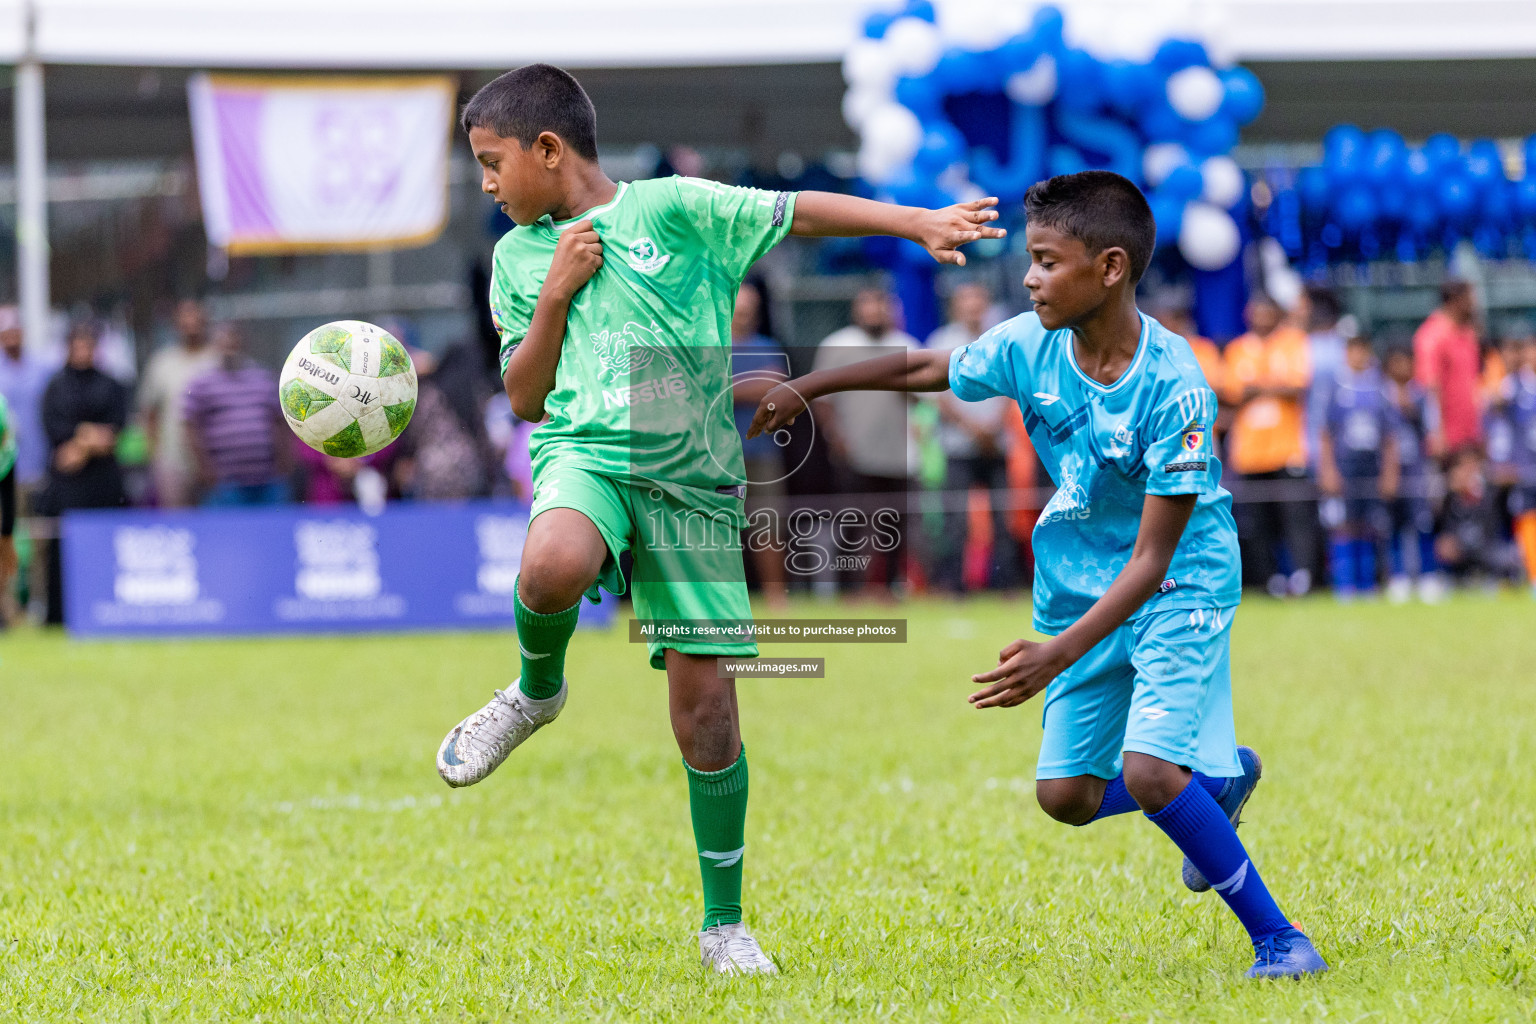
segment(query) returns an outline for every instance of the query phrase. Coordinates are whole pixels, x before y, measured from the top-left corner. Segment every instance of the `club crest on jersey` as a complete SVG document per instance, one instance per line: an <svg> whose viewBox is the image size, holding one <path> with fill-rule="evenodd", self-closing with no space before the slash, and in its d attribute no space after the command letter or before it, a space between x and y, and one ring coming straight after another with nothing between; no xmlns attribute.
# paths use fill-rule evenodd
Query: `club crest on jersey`
<svg viewBox="0 0 1536 1024"><path fill-rule="evenodd" d="M651 274L665 266L670 260L670 255L661 254L652 238L645 236L631 243L628 248L625 259L630 267L642 273Z"/></svg>
<svg viewBox="0 0 1536 1024"><path fill-rule="evenodd" d="M1192 452L1199 450L1205 438L1205 431L1202 424L1190 424L1185 429L1182 436L1182 446L1184 450Z"/></svg>

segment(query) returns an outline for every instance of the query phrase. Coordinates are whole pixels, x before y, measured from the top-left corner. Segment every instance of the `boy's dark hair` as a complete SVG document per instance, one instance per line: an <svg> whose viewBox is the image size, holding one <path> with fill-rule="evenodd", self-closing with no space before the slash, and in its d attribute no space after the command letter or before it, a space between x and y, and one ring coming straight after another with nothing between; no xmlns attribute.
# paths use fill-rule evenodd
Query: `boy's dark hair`
<svg viewBox="0 0 1536 1024"><path fill-rule="evenodd" d="M1121 247L1129 258L1132 286L1140 280L1150 262L1155 243L1156 226L1148 201L1134 183L1119 174L1104 170L1089 170L1072 174L1056 176L1030 186L1025 196L1024 211L1028 222L1060 231L1082 242L1093 256L1111 247Z"/></svg>
<svg viewBox="0 0 1536 1024"><path fill-rule="evenodd" d="M1461 279L1453 278L1445 281L1440 285L1439 294L1441 303L1446 304L1456 300L1469 293L1471 288L1470 283Z"/></svg>
<svg viewBox="0 0 1536 1024"><path fill-rule="evenodd" d="M596 160L595 109L590 99L575 78L565 71L549 64L535 63L504 73L481 88L463 108L459 122L466 133L475 126L486 129L503 138L515 138L525 150L533 145L540 133L548 131L557 135L578 155L587 160Z"/></svg>
<svg viewBox="0 0 1536 1024"><path fill-rule="evenodd" d="M1344 311L1342 303L1336 291L1330 287L1319 285L1310 285L1305 289L1312 307L1310 328L1314 330L1324 330L1332 328L1340 319Z"/></svg>

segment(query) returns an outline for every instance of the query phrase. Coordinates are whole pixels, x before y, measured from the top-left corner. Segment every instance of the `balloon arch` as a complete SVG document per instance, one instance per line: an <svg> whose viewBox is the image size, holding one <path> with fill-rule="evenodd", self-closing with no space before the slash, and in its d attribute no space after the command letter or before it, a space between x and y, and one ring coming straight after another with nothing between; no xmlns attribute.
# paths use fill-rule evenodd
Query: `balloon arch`
<svg viewBox="0 0 1536 1024"><path fill-rule="evenodd" d="M1063 40L1064 16L1052 6L1029 11L1020 5L952 0L937 7L926 0L909 0L899 12L872 13L844 59L844 117L859 135L858 170L877 195L903 204L933 206L994 194L1006 208L1019 202L1030 184L1052 175L1092 168L1112 168L1146 189L1157 223L1159 248L1174 247L1193 270L1241 284L1241 248L1248 189L1244 174L1229 155L1241 126L1259 115L1264 95L1256 76L1242 67L1215 67L1204 45L1192 39L1166 39L1146 61L1098 57ZM910 307L926 275L931 308L932 267L918 246L903 246L890 261Z"/></svg>

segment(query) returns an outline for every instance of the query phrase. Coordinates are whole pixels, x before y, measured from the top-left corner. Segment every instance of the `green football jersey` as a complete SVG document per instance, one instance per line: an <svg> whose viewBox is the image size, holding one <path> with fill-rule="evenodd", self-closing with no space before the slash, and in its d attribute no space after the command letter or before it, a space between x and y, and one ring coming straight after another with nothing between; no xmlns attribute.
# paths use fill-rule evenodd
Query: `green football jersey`
<svg viewBox="0 0 1536 1024"><path fill-rule="evenodd" d="M531 436L534 473L554 459L567 460L618 479L712 489L745 482L741 448L733 417L730 326L737 290L752 264L790 231L795 195L728 186L708 180L676 177L620 184L612 200L569 221L555 223L549 218L508 231L495 248L489 304L500 335L503 372L516 345L525 337L561 231L580 220L590 219L603 244L604 264L572 300L554 387L544 403L550 419Z"/></svg>
<svg viewBox="0 0 1536 1024"><path fill-rule="evenodd" d="M17 455L17 440L14 422L4 396L0 394L0 479L10 472L15 463Z"/></svg>

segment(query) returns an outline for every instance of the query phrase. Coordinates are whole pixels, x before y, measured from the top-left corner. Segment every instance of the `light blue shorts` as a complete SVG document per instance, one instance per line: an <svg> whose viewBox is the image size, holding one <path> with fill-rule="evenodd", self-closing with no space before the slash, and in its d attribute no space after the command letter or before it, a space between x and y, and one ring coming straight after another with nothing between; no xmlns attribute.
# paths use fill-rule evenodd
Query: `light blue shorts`
<svg viewBox="0 0 1536 1024"><path fill-rule="evenodd" d="M1122 751L1142 752L1214 777L1240 776L1232 708L1230 676L1230 630L1236 607L1216 609L1179 609L1146 614L1121 626L1047 687L1043 715L1044 732L1036 773L1037 780L1088 775L1112 780L1122 769Z"/></svg>

